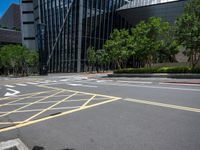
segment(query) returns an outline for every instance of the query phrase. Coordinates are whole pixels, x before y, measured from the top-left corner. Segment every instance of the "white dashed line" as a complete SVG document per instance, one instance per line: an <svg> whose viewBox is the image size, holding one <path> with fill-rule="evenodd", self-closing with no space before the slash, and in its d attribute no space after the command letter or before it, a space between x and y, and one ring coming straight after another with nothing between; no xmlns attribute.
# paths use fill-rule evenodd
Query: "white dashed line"
<svg viewBox="0 0 200 150"><path fill-rule="evenodd" d="M15 86L11 85L5 85L5 87L12 88L16 87Z"/></svg>
<svg viewBox="0 0 200 150"><path fill-rule="evenodd" d="M64 82L71 80L69 79L63 79L59 81Z"/></svg>
<svg viewBox="0 0 200 150"><path fill-rule="evenodd" d="M17 84L15 85L22 86L28 86L25 84Z"/></svg>
<svg viewBox="0 0 200 150"><path fill-rule="evenodd" d="M67 85L78 87L78 86L81 87L86 87L97 88L98 86L89 85L77 84L69 84Z"/></svg>
<svg viewBox="0 0 200 150"><path fill-rule="evenodd" d="M36 85L40 84L39 83L33 82L27 82L27 84Z"/></svg>
<svg viewBox="0 0 200 150"><path fill-rule="evenodd" d="M95 82L100 83L107 82L104 80L98 80Z"/></svg>

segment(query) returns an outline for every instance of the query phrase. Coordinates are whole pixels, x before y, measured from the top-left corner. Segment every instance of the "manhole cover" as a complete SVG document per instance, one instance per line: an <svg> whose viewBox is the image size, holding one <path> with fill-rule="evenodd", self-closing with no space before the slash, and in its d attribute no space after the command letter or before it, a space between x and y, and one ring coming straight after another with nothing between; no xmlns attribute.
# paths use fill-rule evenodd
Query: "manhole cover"
<svg viewBox="0 0 200 150"><path fill-rule="evenodd" d="M7 141L4 142L0 142L0 150L29 150L25 145L20 139L16 139Z"/></svg>

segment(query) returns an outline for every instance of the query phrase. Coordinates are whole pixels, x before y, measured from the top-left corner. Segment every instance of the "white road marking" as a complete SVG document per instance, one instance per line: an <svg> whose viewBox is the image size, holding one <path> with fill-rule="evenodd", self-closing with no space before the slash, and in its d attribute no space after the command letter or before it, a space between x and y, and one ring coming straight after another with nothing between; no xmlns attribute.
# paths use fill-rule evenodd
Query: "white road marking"
<svg viewBox="0 0 200 150"><path fill-rule="evenodd" d="M64 82L71 80L69 79L63 79L59 81Z"/></svg>
<svg viewBox="0 0 200 150"><path fill-rule="evenodd" d="M87 85L82 85L82 87L86 87L97 88L99 86Z"/></svg>
<svg viewBox="0 0 200 150"><path fill-rule="evenodd" d="M100 83L107 82L104 80L98 80L95 82Z"/></svg>
<svg viewBox="0 0 200 150"><path fill-rule="evenodd" d="M27 84L36 85L40 84L39 83L33 82L27 82Z"/></svg>
<svg viewBox="0 0 200 150"><path fill-rule="evenodd" d="M17 84L15 85L22 86L28 86L25 84Z"/></svg>
<svg viewBox="0 0 200 150"><path fill-rule="evenodd" d="M13 96L14 96L20 93L21 92L13 89L11 89L7 88L7 90L12 92L14 93L7 92L4 96L8 97Z"/></svg>
<svg viewBox="0 0 200 150"><path fill-rule="evenodd" d="M88 81L96 81L98 79L88 79Z"/></svg>
<svg viewBox="0 0 200 150"><path fill-rule="evenodd" d="M77 84L67 84L73 86L74 86L78 87L76 86L84 87L88 87L97 88L98 86L89 85Z"/></svg>
<svg viewBox="0 0 200 150"><path fill-rule="evenodd" d="M15 86L11 85L5 85L5 87L12 88L16 87Z"/></svg>
<svg viewBox="0 0 200 150"><path fill-rule="evenodd" d="M47 84L47 82L43 81L41 82L38 83L40 84Z"/></svg>
<svg viewBox="0 0 200 150"><path fill-rule="evenodd" d="M69 84L67 85L76 86L82 86L82 84Z"/></svg>

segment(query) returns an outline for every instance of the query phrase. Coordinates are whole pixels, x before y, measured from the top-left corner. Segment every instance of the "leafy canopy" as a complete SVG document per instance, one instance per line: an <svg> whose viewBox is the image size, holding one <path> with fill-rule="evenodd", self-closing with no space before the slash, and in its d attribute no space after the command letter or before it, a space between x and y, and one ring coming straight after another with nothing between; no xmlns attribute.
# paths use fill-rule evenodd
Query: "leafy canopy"
<svg viewBox="0 0 200 150"><path fill-rule="evenodd" d="M200 1L198 0L191 0L187 2L185 6L183 15L182 15L177 19L175 23L176 27L176 33L177 39L179 42L181 44L186 48L185 53L189 58L189 60L194 68L200 60Z"/></svg>

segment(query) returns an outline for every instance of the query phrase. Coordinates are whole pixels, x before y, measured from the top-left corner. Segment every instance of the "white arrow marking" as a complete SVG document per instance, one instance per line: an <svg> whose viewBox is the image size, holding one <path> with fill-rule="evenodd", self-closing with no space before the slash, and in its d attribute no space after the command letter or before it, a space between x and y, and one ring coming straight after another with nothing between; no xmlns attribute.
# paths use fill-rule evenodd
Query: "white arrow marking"
<svg viewBox="0 0 200 150"><path fill-rule="evenodd" d="M13 96L14 96L20 93L21 92L11 89L7 88L8 91L15 92L13 93L7 92L4 96L8 97Z"/></svg>

